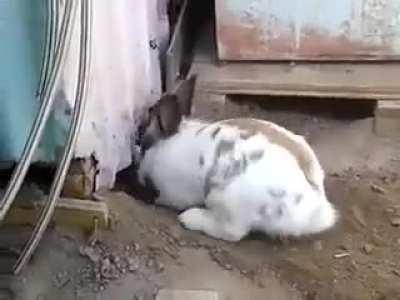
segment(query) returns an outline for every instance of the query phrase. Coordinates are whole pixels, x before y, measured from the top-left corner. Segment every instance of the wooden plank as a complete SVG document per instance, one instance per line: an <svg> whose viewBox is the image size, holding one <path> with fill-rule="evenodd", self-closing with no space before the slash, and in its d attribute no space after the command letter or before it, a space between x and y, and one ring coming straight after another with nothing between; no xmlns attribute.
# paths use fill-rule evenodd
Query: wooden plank
<svg viewBox="0 0 400 300"><path fill-rule="evenodd" d="M93 230L94 219L98 218L98 224L100 228L108 228L109 222L109 213L107 205L105 202L99 202L84 200L66 198L62 198L58 201L53 220L54 219L55 224L62 226L82 229L89 232ZM25 208L21 207L13 207L10 211L6 218L5 224L14 225L21 225L32 226L36 223L40 209Z"/></svg>
<svg viewBox="0 0 400 300"><path fill-rule="evenodd" d="M278 63L274 64L260 63L229 63L219 66L212 63L195 63L191 71L198 75L196 90L216 94L239 94L264 95L308 96L312 97L343 98L383 100L400 100L400 63L385 64L381 63L359 64L342 63L330 64L306 63L298 64Z"/></svg>

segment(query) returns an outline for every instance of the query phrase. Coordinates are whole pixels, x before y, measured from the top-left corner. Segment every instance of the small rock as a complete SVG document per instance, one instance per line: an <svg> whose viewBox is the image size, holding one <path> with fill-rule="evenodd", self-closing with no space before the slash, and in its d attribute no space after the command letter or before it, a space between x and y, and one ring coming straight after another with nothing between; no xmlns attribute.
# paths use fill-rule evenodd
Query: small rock
<svg viewBox="0 0 400 300"><path fill-rule="evenodd" d="M110 270L111 264L110 260L107 258L103 260L102 259L101 266L101 274L105 274L106 273Z"/></svg>
<svg viewBox="0 0 400 300"><path fill-rule="evenodd" d="M100 256L94 248L89 246L84 246L80 247L79 251L82 256L85 256L89 258L93 263L97 263L100 259Z"/></svg>
<svg viewBox="0 0 400 300"><path fill-rule="evenodd" d="M400 217L396 216L397 217L392 217L390 220L391 225L395 227L400 227Z"/></svg>
<svg viewBox="0 0 400 300"><path fill-rule="evenodd" d="M231 264L224 264L223 267L227 270L232 270L232 268L233 268Z"/></svg>
<svg viewBox="0 0 400 300"><path fill-rule="evenodd" d="M394 274L399 277L400 277L400 271L398 270L394 270L392 271L393 273Z"/></svg>
<svg viewBox="0 0 400 300"><path fill-rule="evenodd" d="M114 256L113 258L113 262L117 264L120 262L120 257L118 256Z"/></svg>
<svg viewBox="0 0 400 300"><path fill-rule="evenodd" d="M178 243L179 246L182 247L188 246L187 245L186 241L182 240L179 240Z"/></svg>
<svg viewBox="0 0 400 300"><path fill-rule="evenodd" d="M396 211L394 207L389 207L385 209L385 212L388 213L395 213Z"/></svg>
<svg viewBox="0 0 400 300"><path fill-rule="evenodd" d="M363 251L367 254L371 254L374 249L374 246L370 244L365 244L363 247Z"/></svg>
<svg viewBox="0 0 400 300"><path fill-rule="evenodd" d="M139 263L138 259L132 258L128 258L128 271L130 272L134 272L138 270L139 268Z"/></svg>
<svg viewBox="0 0 400 300"><path fill-rule="evenodd" d="M133 248L135 252L136 252L140 250L140 245L138 243L134 242L133 244Z"/></svg>
<svg viewBox="0 0 400 300"><path fill-rule="evenodd" d="M323 245L321 240L316 240L318 241L314 241L313 246L314 250L317 251L321 251L323 249Z"/></svg>
<svg viewBox="0 0 400 300"><path fill-rule="evenodd" d="M156 263L156 267L158 272L163 272L165 268L163 264L163 263L157 261Z"/></svg>
<svg viewBox="0 0 400 300"><path fill-rule="evenodd" d="M152 268L154 265L154 260L153 259L149 259L146 264L146 265L148 268Z"/></svg>
<svg viewBox="0 0 400 300"><path fill-rule="evenodd" d="M375 184L372 184L371 186L371 190L374 192L381 194L384 194L385 192L385 190L381 187Z"/></svg>
<svg viewBox="0 0 400 300"><path fill-rule="evenodd" d="M339 258L344 258L350 256L350 253L337 253L339 254L334 254L334 258L341 259Z"/></svg>

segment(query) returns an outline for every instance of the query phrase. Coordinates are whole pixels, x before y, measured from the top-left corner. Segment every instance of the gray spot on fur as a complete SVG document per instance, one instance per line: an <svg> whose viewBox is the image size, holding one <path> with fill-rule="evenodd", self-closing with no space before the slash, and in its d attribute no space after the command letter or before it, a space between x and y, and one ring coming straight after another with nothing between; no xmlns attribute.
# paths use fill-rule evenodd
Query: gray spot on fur
<svg viewBox="0 0 400 300"><path fill-rule="evenodd" d="M209 125L205 125L203 126L199 129L197 131L195 134L196 136L203 132L208 126Z"/></svg>
<svg viewBox="0 0 400 300"><path fill-rule="evenodd" d="M297 196L296 194L295 201L295 202L297 205L300 204L301 200L302 202L303 196L302 194L298 194Z"/></svg>
<svg viewBox="0 0 400 300"><path fill-rule="evenodd" d="M210 192L212 187L214 186L212 182L211 183L211 178L210 173L207 173L205 181L204 190L204 196L207 197Z"/></svg>
<svg viewBox="0 0 400 300"><path fill-rule="evenodd" d="M235 142L233 141L221 140L218 144L215 151L215 158L216 160L222 156L223 155L233 151L235 144Z"/></svg>
<svg viewBox="0 0 400 300"><path fill-rule="evenodd" d="M207 197L212 188L219 184L212 179L218 178L222 178L225 185L231 181L232 179L241 174L247 169L248 163L245 155L243 153L240 159L235 159L233 156L233 152L235 144L235 141L221 140L218 144L215 150L214 159L212 165L208 171L205 178L204 193L205 197ZM221 165L218 164L219 160L222 156L226 156L225 158L229 159L229 164L222 169L221 170Z"/></svg>
<svg viewBox="0 0 400 300"><path fill-rule="evenodd" d="M220 132L221 128L222 127L218 127L212 132L211 136L214 140L219 132Z"/></svg>
<svg viewBox="0 0 400 300"><path fill-rule="evenodd" d="M259 212L258 210L260 216L264 218L265 217L267 216L267 205L263 205L259 208Z"/></svg>
<svg viewBox="0 0 400 300"><path fill-rule="evenodd" d="M202 155L200 155L199 160L200 167L201 166L203 166L205 162L204 160L204 156Z"/></svg>
<svg viewBox="0 0 400 300"><path fill-rule="evenodd" d="M246 140L252 137L253 135L253 134L247 131L243 131L241 132L240 133L240 138L244 140Z"/></svg>
<svg viewBox="0 0 400 300"><path fill-rule="evenodd" d="M285 196L286 195L286 191L282 189L271 189L267 191L269 192L268 193L274 198L281 198Z"/></svg>
<svg viewBox="0 0 400 300"><path fill-rule="evenodd" d="M233 159L229 168L226 169L224 173L224 179L228 179L232 178L241 174L243 170L243 158L239 159Z"/></svg>
<svg viewBox="0 0 400 300"><path fill-rule="evenodd" d="M277 213L278 217L282 217L284 213L284 211L282 207L280 205L277 210Z"/></svg>
<svg viewBox="0 0 400 300"><path fill-rule="evenodd" d="M249 154L249 159L253 162L255 162L261 159L264 155L264 151L265 150L262 149L254 151Z"/></svg>

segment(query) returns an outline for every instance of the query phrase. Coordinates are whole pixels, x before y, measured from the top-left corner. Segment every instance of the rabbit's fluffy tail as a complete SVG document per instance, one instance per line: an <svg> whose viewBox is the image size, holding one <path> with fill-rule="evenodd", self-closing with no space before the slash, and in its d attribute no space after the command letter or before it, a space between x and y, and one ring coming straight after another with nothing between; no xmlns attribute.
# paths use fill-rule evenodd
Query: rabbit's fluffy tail
<svg viewBox="0 0 400 300"><path fill-rule="evenodd" d="M317 209L310 219L311 231L310 233L316 233L324 231L329 229L334 226L337 221L339 217L339 215L337 211L330 202L324 200L319 209Z"/></svg>

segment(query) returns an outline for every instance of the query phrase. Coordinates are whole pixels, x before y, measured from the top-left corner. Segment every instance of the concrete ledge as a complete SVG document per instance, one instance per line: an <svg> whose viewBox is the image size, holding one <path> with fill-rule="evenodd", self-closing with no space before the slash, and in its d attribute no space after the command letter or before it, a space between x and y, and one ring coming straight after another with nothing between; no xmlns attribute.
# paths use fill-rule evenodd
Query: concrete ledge
<svg viewBox="0 0 400 300"><path fill-rule="evenodd" d="M208 291L182 290L172 290L164 289L159 291L157 295L156 300L219 300L219 297L217 292L212 291Z"/></svg>
<svg viewBox="0 0 400 300"><path fill-rule="evenodd" d="M374 131L378 136L387 137L400 137L400 101L378 101L378 103L375 112Z"/></svg>

